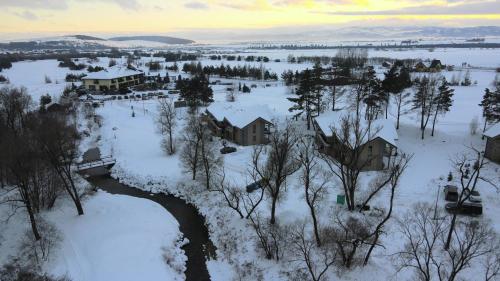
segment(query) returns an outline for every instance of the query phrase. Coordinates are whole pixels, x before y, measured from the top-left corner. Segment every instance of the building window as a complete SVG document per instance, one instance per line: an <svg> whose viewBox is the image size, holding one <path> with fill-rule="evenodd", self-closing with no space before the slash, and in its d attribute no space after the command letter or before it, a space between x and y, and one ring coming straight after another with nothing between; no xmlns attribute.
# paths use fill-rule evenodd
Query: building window
<svg viewBox="0 0 500 281"><path fill-rule="evenodd" d="M255 134L256 132L256 124L253 124L252 132Z"/></svg>
<svg viewBox="0 0 500 281"><path fill-rule="evenodd" d="M254 143L255 142L257 141L256 136L257 135L253 135L253 139L252 137Z"/></svg>

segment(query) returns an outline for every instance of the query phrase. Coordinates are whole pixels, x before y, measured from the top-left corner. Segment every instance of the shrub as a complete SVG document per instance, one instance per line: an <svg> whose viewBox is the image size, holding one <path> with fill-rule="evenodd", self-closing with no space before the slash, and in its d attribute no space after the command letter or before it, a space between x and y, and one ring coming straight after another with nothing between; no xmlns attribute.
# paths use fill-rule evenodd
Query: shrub
<svg viewBox="0 0 500 281"><path fill-rule="evenodd" d="M0 83L9 83L9 81L5 76L1 75L0 76Z"/></svg>
<svg viewBox="0 0 500 281"><path fill-rule="evenodd" d="M242 92L245 93L250 93L251 91L251 90L245 83L242 88Z"/></svg>
<svg viewBox="0 0 500 281"><path fill-rule="evenodd" d="M74 82L81 81L82 78L86 76L86 74L78 74L68 73L65 78L65 81L68 82Z"/></svg>
<svg viewBox="0 0 500 281"><path fill-rule="evenodd" d="M0 270L0 280L5 281L69 281L70 279L66 277L61 277L57 278L49 276L44 274L38 273L35 269L28 267L23 267L16 263L10 263L3 266Z"/></svg>
<svg viewBox="0 0 500 281"><path fill-rule="evenodd" d="M111 67L116 66L114 65L118 65L117 64L116 60L112 59L109 61L109 62L108 66Z"/></svg>
<svg viewBox="0 0 500 281"><path fill-rule="evenodd" d="M98 72L104 70L104 68L99 66L89 66L87 69L88 72Z"/></svg>
<svg viewBox="0 0 500 281"><path fill-rule="evenodd" d="M48 261L50 259L51 253L54 248L58 243L62 239L57 229L53 225L46 221L40 218L38 221L38 228L42 238L37 241L34 236L31 230L26 231L21 244L19 251L19 258L23 264L31 266L29 267L38 268L44 262Z"/></svg>

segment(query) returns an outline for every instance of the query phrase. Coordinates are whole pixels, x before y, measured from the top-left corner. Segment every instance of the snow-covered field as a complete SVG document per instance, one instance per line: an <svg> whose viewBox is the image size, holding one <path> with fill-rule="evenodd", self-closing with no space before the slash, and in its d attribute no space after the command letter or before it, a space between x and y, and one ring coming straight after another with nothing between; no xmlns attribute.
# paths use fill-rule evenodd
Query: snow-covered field
<svg viewBox="0 0 500 281"><path fill-rule="evenodd" d="M169 156L160 149L162 137L155 122L158 115L157 100L144 101L122 100L108 101L96 111L103 119L102 127L94 132L91 139L96 142L85 146L98 145L104 154L111 154L118 160L113 172L120 180L143 189L165 190L182 197L195 204L206 217L212 240L218 249L218 260L207 263L213 281L232 280L246 268L255 276L261 273L264 280L287 280L287 272L291 271L286 262L276 262L265 260L257 248L253 230L247 221L239 219L225 204L219 194L205 191L199 183L193 182L181 166L178 155ZM180 277L162 262L160 247L170 245L170 249L179 235L178 226L173 217L159 206L139 200L99 192L86 201L86 215L78 219L61 207L47 216L55 222L64 217L65 225L57 225L65 238L53 261L47 267L47 271L56 274L66 273L75 280L176 280ZM439 191L452 167L451 160L471 146L481 149L486 145L480 134L470 135L469 124L473 118L481 119L480 102L485 88L489 87L497 74L492 70L472 68L470 72L472 80L478 83L469 87L455 87L454 104L449 113L439 119L434 138L429 134L421 141L417 113L402 115L398 144L399 151L415 155L401 181L394 212L395 217L400 217L418 202L435 203L436 195L442 196ZM26 86L35 99L47 92L56 95L64 88L64 84L44 84L44 74L48 75L58 81L64 80L67 69L57 67L57 61L15 62L12 69L1 72L16 86ZM371 51L371 57L439 59L445 64L461 65L463 61L478 67L495 68L500 66L500 54L499 50L465 49L438 49L431 52L427 50L383 51ZM397 273L389 261L389 255L401 247L402 242L392 222L382 240L386 248L377 248L369 265L341 274L341 280L411 280L408 272ZM243 80L242 83L257 83L250 94L237 93L236 103L244 105L267 105L279 120L290 116L289 89L278 82L266 87L264 83ZM294 175L288 183L287 195L278 203L277 219L289 223L309 217L302 189L298 182L298 176ZM234 183L243 188L251 182L248 172L252 147L239 147L237 152L224 156L225 169ZM264 55L272 59L282 59L280 63L270 62L262 65L279 74L287 69L299 70L312 66L308 64L287 64L287 55L334 55L335 51L310 50L296 51L260 51L243 54ZM490 220L496 231L500 233L500 192L481 182L479 188L483 199L484 213L482 220ZM342 193L341 188L332 181L329 187L329 194L321 211L320 223L328 223L335 208L336 195ZM500 166L492 163L487 166L484 174L500 185ZM178 124L174 135L179 139L185 122L186 110L178 110ZM224 102L226 97L225 87L213 85L215 101ZM363 173L362 182L367 182L376 173ZM258 208L267 215L269 205L267 201ZM219 65L220 61L204 59L201 63ZM449 79L460 71L442 73ZM391 108L388 118L395 119L395 109ZM107 59L102 57L98 65L107 65ZM330 280L337 280L335 272L330 272ZM149 275L134 276L136 272L145 272ZM444 201L439 199L439 208L444 208ZM233 66L245 62L228 62ZM153 58L142 58L144 64ZM377 67L380 76L383 70ZM180 74L169 72L170 76ZM24 75L28 70L32 75Z"/></svg>
<svg viewBox="0 0 500 281"><path fill-rule="evenodd" d="M72 206L66 206L55 211L49 215L49 220L55 223L64 238L61 244L54 254L55 258L47 267L49 272L57 277L65 275L74 280L103 280L185 280L182 270L185 258L177 243L183 237L179 230L179 225L175 218L160 205L145 199L140 199L122 195L112 195L103 191L99 191L85 202L85 215L80 217L75 216ZM163 260L163 254L177 258L176 262L179 268L174 268Z"/></svg>
<svg viewBox="0 0 500 281"><path fill-rule="evenodd" d="M148 200L119 195L112 195L103 191L99 191L84 199L85 216L77 216L73 206L68 199L60 200L58 205L51 211L44 215L45 219L57 228L57 235L63 238L56 244L50 259L43 266L47 273L54 276L65 276L75 281L98 280L185 280L183 271L185 260L184 251L180 249L182 237L178 223L173 216L161 206ZM4 239L0 245L0 264L9 263L16 254L17 248L24 232L29 231L29 226L24 213L19 212L1 227L0 232ZM6 206L2 205L0 211L2 222L6 219L6 215L10 213ZM167 264L163 258L164 254L172 258L171 264Z"/></svg>

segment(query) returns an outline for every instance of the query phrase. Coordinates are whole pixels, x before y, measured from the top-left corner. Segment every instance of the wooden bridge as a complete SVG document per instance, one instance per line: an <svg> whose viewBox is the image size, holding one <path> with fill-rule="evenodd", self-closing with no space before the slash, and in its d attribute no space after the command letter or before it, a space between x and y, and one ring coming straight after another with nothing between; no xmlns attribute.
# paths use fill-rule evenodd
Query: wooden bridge
<svg viewBox="0 0 500 281"><path fill-rule="evenodd" d="M77 164L77 170L80 172L92 169L99 168L104 168L109 169L113 167L116 163L116 159L112 158L112 156L107 156L99 159L94 160L81 163Z"/></svg>

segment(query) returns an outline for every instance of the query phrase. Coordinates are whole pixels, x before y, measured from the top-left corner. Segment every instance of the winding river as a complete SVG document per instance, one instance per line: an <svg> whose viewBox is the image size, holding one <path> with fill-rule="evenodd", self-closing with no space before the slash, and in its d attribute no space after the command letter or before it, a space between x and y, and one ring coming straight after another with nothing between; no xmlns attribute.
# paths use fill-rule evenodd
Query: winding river
<svg viewBox="0 0 500 281"><path fill-rule="evenodd" d="M138 198L148 199L161 205L175 217L180 225L180 230L189 241L189 243L183 247L187 257L186 269L185 273L187 281L205 281L210 279L206 264L206 258L215 258L215 248L209 238L209 233L206 227L204 217L200 215L198 211L194 206L175 196L162 193L152 193L128 186L109 176L109 172L101 168L97 168L91 171L85 173L89 182L99 188L109 193L130 196ZM99 151L94 149L84 154L84 161L90 161L95 158Z"/></svg>

